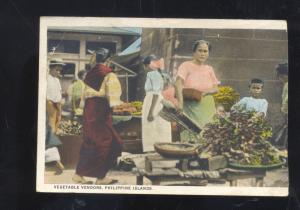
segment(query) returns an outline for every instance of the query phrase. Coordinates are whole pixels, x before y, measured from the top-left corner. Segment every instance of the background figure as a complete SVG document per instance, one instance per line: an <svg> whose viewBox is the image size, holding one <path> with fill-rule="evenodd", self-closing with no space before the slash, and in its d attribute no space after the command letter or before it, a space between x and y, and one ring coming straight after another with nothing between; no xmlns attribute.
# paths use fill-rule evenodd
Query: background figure
<svg viewBox="0 0 300 210"><path fill-rule="evenodd" d="M81 118L83 114L84 95L84 91L85 85L83 81L85 76L85 72L86 71L82 70L78 72L78 80L75 81L72 85L71 96L71 100L72 114L74 118Z"/></svg>
<svg viewBox="0 0 300 210"><path fill-rule="evenodd" d="M164 87L168 80L168 75L162 72L163 62L153 55L150 55L145 58L143 62L149 71L150 70L147 74L145 85L145 89L146 95L144 99L142 111L142 137L143 151L146 152L150 151L154 151L154 143L159 142L172 142L171 123L165 120L159 116L159 113L163 107L161 103L162 99L163 99L162 94Z"/></svg>
<svg viewBox="0 0 300 210"><path fill-rule="evenodd" d="M51 128L48 123L48 119L47 117L46 124L46 139L45 137L46 142L45 161L45 163L54 162L56 163L56 167L57 169L56 173L57 175L62 173L64 169L64 167L62 163L61 162L60 155L57 146L61 145L62 144L61 142L55 134L53 133Z"/></svg>
<svg viewBox="0 0 300 210"><path fill-rule="evenodd" d="M49 73L47 77L47 92L46 109L49 121L49 125L51 126L53 132L56 133L61 119L61 110L62 92L61 83L60 85L59 76L63 65L65 65L62 61L62 59L54 59L50 61L49 68Z"/></svg>
<svg viewBox="0 0 300 210"><path fill-rule="evenodd" d="M277 145L279 149L287 150L288 136L288 63L284 63L282 64L277 65L276 70L278 78L283 84L282 99L281 111L284 115L284 121L283 123L275 133L274 131L273 139L273 143Z"/></svg>
<svg viewBox="0 0 300 210"><path fill-rule="evenodd" d="M112 124L112 108L123 103L120 99L121 93L121 86L119 81L117 75L113 73L111 68L107 67L107 63L109 56L109 49L101 48L93 54L90 61L91 67L86 76L84 81L86 86L84 91L85 103L83 117L83 136L84 140L81 147L79 159L73 181L77 183L87 183L83 176L93 177L97 178L95 184L112 184L117 181L106 177L109 170L113 167L117 160L117 157L121 155L122 145L122 140L117 133Z"/></svg>
<svg viewBox="0 0 300 210"><path fill-rule="evenodd" d="M210 66L205 64L205 62L209 56L209 52L211 48L209 43L204 40L196 41L192 47L193 53L193 60L184 62L180 65L177 74L175 85L176 92L176 96L178 100L178 108L180 112L183 112L191 119L201 128L202 128L208 123L212 121L214 116L216 113L216 109L214 99L211 94L217 92L217 85L220 83L216 77L213 68ZM197 91L202 94L201 99L190 99L184 98L183 91L185 88L192 89ZM194 142L198 140L197 136L187 131L183 131L181 134L181 141L185 141Z"/></svg>
<svg viewBox="0 0 300 210"><path fill-rule="evenodd" d="M224 118L228 116L223 105L219 104L216 106L216 113L217 117Z"/></svg>

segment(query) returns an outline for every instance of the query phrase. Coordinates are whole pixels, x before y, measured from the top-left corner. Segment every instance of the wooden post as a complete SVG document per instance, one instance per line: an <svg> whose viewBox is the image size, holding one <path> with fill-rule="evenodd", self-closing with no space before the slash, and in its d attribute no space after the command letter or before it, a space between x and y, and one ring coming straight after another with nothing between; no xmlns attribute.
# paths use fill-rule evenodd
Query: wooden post
<svg viewBox="0 0 300 210"><path fill-rule="evenodd" d="M139 185L143 185L143 175L137 175L136 178L136 184Z"/></svg>
<svg viewBox="0 0 300 210"><path fill-rule="evenodd" d="M256 177L255 182L256 180L256 186L259 187L263 187L263 182L264 178L262 177Z"/></svg>
<svg viewBox="0 0 300 210"><path fill-rule="evenodd" d="M150 161L148 157L145 157L145 168L146 172L152 172L152 164L151 159Z"/></svg>
<svg viewBox="0 0 300 210"><path fill-rule="evenodd" d="M230 180L230 186L237 186L237 180Z"/></svg>
<svg viewBox="0 0 300 210"><path fill-rule="evenodd" d="M179 169L183 171L184 172L186 172L188 169L188 159L182 159L181 161L180 159L179 165Z"/></svg>
<svg viewBox="0 0 300 210"><path fill-rule="evenodd" d="M126 83L126 102L130 102L127 100L129 100L128 91L128 74L127 71L125 75L127 76L125 77Z"/></svg>

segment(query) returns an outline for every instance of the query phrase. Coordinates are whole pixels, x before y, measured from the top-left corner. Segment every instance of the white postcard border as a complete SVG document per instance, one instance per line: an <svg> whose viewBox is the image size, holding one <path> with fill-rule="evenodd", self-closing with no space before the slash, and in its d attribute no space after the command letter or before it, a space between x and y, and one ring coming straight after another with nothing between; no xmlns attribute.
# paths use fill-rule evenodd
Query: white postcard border
<svg viewBox="0 0 300 210"><path fill-rule="evenodd" d="M136 194L158 194L181 195L203 195L244 196L288 196L288 187L221 187L207 186L203 187L195 186L149 186L145 185L141 186L137 185L102 185L100 189L89 189L90 187L95 188L98 186L96 185L57 184L44 184L45 156L45 133L46 111L46 85L47 63L47 30L57 27L63 27L67 29L79 27L121 27L164 28L198 28L221 29L260 29L287 30L287 25L285 20L237 20L197 19L141 18L122 18L66 17L41 17L40 21L39 75L38 106L37 159L36 186L37 192L81 193L93 193ZM126 186L130 187L130 190L124 189Z"/></svg>

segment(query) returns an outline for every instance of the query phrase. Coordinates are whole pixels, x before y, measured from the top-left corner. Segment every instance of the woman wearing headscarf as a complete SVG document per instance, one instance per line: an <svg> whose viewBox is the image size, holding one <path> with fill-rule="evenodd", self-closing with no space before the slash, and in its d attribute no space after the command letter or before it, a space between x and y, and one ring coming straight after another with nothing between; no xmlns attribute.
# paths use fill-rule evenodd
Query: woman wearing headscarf
<svg viewBox="0 0 300 210"><path fill-rule="evenodd" d="M145 66L148 71L144 88L145 88L146 95L144 99L142 111L142 137L143 151L145 152L154 151L154 143L159 142L171 142L171 123L160 117L159 113L163 107L161 103L162 99L163 99L162 92L170 77L162 71L164 67L163 59L158 59L155 55L151 55L144 58L143 62Z"/></svg>
<svg viewBox="0 0 300 210"><path fill-rule="evenodd" d="M175 85L176 92L176 96L178 100L178 107L179 111L184 113L192 120L202 129L205 125L213 120L213 117L216 113L216 109L214 99L211 93L215 93L217 91L217 87L220 82L216 77L213 68L209 65L205 64L205 62L208 58L211 47L208 41L203 40L199 40L194 43L192 48L193 54L193 59L189 61L183 62L179 67L177 74ZM183 131L181 134L181 140L184 141L194 142L197 141L197 136L187 131ZM185 89L195 90L201 94L201 98L197 97L193 99L185 97L184 93Z"/></svg>
<svg viewBox="0 0 300 210"><path fill-rule="evenodd" d="M112 72L112 69L108 67L109 49L101 48L93 54L90 61L91 67L84 80L86 86L84 91L85 103L83 117L83 135L84 141L81 147L79 161L76 169L76 173L73 177L73 181L77 183L86 183L84 176L97 178L95 184L111 184L117 181L106 177L107 172L112 168L121 152L122 145L122 141L112 124L112 108L123 103L120 99L121 93L121 86L116 74Z"/></svg>

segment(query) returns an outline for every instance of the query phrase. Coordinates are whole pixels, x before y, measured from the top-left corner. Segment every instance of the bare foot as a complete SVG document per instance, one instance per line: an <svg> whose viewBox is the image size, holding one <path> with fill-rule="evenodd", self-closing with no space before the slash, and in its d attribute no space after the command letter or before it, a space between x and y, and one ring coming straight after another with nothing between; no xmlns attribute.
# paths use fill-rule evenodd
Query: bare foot
<svg viewBox="0 0 300 210"><path fill-rule="evenodd" d="M106 177L102 178L103 179L99 178L98 178L95 183L97 185L106 185L113 184L118 182L118 180L113 179Z"/></svg>
<svg viewBox="0 0 300 210"><path fill-rule="evenodd" d="M76 183L80 183L84 184L88 182L85 180L83 176L80 176L76 174L74 174L74 177L73 175L72 180Z"/></svg>

